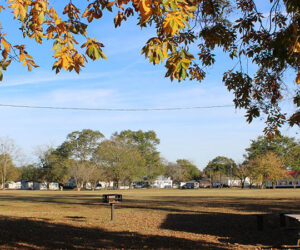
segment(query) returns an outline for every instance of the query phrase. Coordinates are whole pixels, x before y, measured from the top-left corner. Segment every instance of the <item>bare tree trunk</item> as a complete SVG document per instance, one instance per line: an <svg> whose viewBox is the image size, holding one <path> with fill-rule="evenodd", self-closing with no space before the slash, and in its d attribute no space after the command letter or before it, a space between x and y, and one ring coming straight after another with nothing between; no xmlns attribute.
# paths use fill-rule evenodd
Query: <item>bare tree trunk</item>
<svg viewBox="0 0 300 250"><path fill-rule="evenodd" d="M2 175L2 188L4 191L5 187L6 180L7 164L7 155L4 155L5 159L3 164Z"/></svg>
<svg viewBox="0 0 300 250"><path fill-rule="evenodd" d="M80 182L78 183L77 184L77 191L81 191L82 183Z"/></svg>

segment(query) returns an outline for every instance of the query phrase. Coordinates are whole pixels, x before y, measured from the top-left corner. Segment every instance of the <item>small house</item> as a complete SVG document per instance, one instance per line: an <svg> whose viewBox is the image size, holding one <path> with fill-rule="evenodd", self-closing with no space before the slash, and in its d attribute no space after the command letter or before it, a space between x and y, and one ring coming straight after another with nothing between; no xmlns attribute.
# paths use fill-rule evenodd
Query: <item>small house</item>
<svg viewBox="0 0 300 250"><path fill-rule="evenodd" d="M48 189L51 190L59 190L59 184L55 182L50 182L48 185Z"/></svg>
<svg viewBox="0 0 300 250"><path fill-rule="evenodd" d="M19 190L22 189L22 182L19 180L20 181L16 181L15 184L15 189Z"/></svg>
<svg viewBox="0 0 300 250"><path fill-rule="evenodd" d="M12 181L8 182L5 186L5 188L10 189L16 189L16 183L17 182Z"/></svg>
<svg viewBox="0 0 300 250"><path fill-rule="evenodd" d="M156 180L155 180L153 184L153 188L172 188L173 181L172 181L170 177L160 176L158 176Z"/></svg>

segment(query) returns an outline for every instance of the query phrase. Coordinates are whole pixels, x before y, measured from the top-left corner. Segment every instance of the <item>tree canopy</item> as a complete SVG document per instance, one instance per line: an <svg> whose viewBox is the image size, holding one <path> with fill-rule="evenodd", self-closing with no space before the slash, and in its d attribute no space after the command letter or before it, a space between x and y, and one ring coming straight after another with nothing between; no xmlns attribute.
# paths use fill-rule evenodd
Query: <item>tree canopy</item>
<svg viewBox="0 0 300 250"><path fill-rule="evenodd" d="M142 179L145 175L145 161L140 153L134 145L130 144L125 140L119 139L114 139L112 140L107 140L103 141L99 147L95 152L94 155L95 162L101 166L106 170L108 175L112 180L116 182L118 188L120 183L127 181L130 183L134 180L138 179Z"/></svg>
<svg viewBox="0 0 300 250"><path fill-rule="evenodd" d="M266 155L270 151L276 154L283 159L284 159L286 167L293 169L299 168L300 142L295 139L296 138L284 136L275 138L270 141L266 136L260 136L256 139L251 141L250 147L245 149L247 153L245 156L247 161Z"/></svg>
<svg viewBox="0 0 300 250"><path fill-rule="evenodd" d="M277 181L284 178L284 177L288 177L288 174L285 167L283 159L275 153L271 151L267 151L266 154L258 156L250 161L247 165L248 165L248 173L249 177L256 181L257 181L262 184L262 186L266 185L267 181L272 181L273 185L277 183Z"/></svg>
<svg viewBox="0 0 300 250"><path fill-rule="evenodd" d="M112 137L115 139L120 139L130 144L135 145L145 160L146 171L145 175L149 181L152 181L163 172L163 166L161 160L160 154L157 148L160 142L155 132L151 130L145 132L141 130L135 131L129 130L125 130L118 133L114 133Z"/></svg>
<svg viewBox="0 0 300 250"><path fill-rule="evenodd" d="M269 6L267 11L260 9L261 1L247 0L116 0L109 1L105 0L81 1L75 4L70 0L60 13L56 1L46 0L7 0L0 4L0 11L11 12L12 18L19 21L22 35L42 44L45 39L53 42L54 61L52 69L57 73L63 70L79 72L88 60L106 59L103 44L94 38L88 36L87 30L89 23L101 18L107 12L113 12L115 16L114 21L115 27L121 26L129 17L137 15L137 25L143 28L153 26L156 30L156 36L149 38L142 50L142 54L153 64L165 63L167 77L181 81L187 79L201 81L205 78L207 68L213 65L216 60L216 50L220 49L234 61L233 65L223 74L223 81L228 90L233 92L235 108L245 108L248 123L265 113L266 123L265 133L270 136L279 134L279 128L288 121L291 126L300 124L300 95L299 84L294 88L287 88L293 95L293 101L297 108L293 113L288 115L283 112L280 107L280 102L285 96L287 84L284 82L286 74L293 74L294 83L300 84L300 40L300 4L298 0L275 0L263 1ZM12 61L19 61L30 70L38 66L26 48L25 44L14 44L13 40L9 40L7 24L2 24L0 35L1 44L0 81L3 77L3 70L7 69ZM248 70L249 63L255 65L255 70Z"/></svg>
<svg viewBox="0 0 300 250"><path fill-rule="evenodd" d="M232 159L222 156L217 156L207 164L203 171L212 179L217 179L217 177L219 177L219 181L222 187L222 176L230 176L232 177L234 172L236 168L236 163Z"/></svg>

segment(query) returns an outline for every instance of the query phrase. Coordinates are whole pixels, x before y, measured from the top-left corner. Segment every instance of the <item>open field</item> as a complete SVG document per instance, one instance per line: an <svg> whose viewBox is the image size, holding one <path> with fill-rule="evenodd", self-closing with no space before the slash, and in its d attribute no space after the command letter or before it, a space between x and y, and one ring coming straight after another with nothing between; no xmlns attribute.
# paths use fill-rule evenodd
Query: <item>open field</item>
<svg viewBox="0 0 300 250"><path fill-rule="evenodd" d="M282 212L300 213L300 189L254 190L207 189L193 190L149 190L133 190L113 191L113 193L122 193L124 201L115 209L115 221L110 221L110 206L102 203L101 197L103 193L112 193L112 191L51 191L0 191L0 248L75 248L91 249L104 247L109 248L211 248L215 249L238 248L254 248L296 244L296 230L289 230L280 228L278 214ZM256 214L267 213L264 232L256 231Z"/></svg>

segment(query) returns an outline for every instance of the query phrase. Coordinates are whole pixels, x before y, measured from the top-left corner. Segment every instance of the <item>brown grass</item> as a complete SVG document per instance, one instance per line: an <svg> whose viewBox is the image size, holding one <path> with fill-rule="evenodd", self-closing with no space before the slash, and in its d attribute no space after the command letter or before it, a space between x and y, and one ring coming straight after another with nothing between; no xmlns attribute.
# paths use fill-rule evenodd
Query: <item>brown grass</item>
<svg viewBox="0 0 300 250"><path fill-rule="evenodd" d="M279 214L284 212L293 213L300 213L300 189L254 190L207 189L193 190L157 190L126 190L113 192L123 194L123 202L116 207L114 221L110 221L110 208L108 204L103 204L101 198L103 193L113 193L109 191L62 191L0 191L0 248L53 248L57 249L76 248L90 249L101 248L184 248L198 249L207 248L218 249L274 247L279 247L285 245L292 245L296 244L297 231L280 228L279 223ZM256 214L265 214L265 225L263 231L257 231Z"/></svg>

